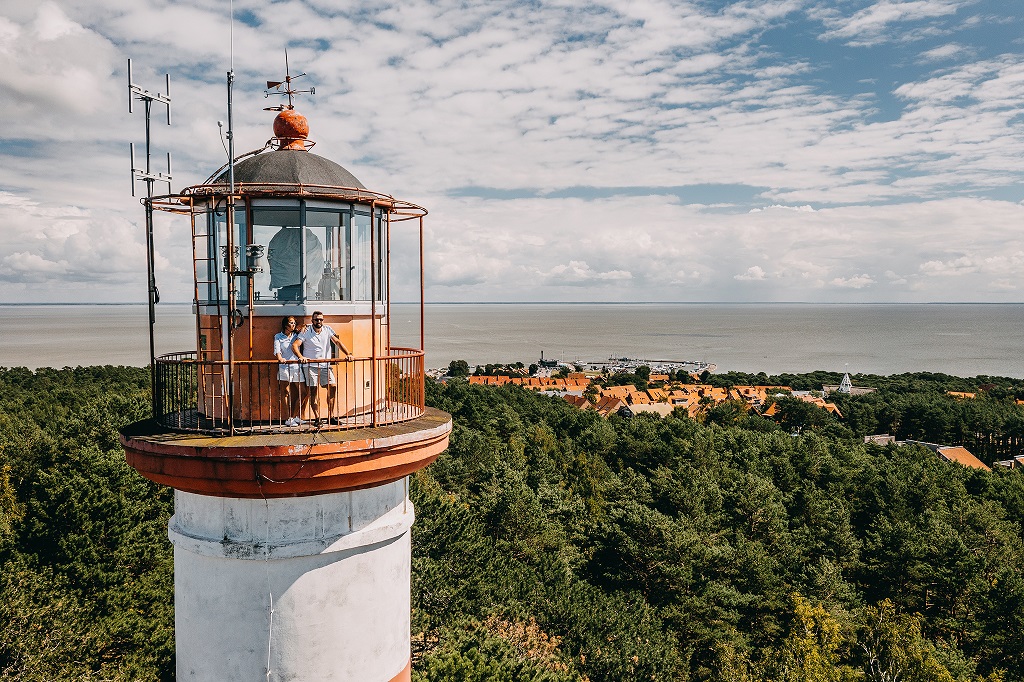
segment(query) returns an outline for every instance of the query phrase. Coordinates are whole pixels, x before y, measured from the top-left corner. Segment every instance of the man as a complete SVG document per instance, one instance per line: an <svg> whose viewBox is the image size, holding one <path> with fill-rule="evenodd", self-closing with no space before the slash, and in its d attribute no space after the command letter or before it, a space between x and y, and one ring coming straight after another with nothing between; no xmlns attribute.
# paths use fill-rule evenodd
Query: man
<svg viewBox="0 0 1024 682"><path fill-rule="evenodd" d="M293 343L293 350L300 362L309 363L306 368L306 382L309 389L303 399L303 409L310 400L315 418L320 423L319 402L319 386L328 386L328 407L329 415L334 415L337 390L337 381L329 363L311 362L317 360L329 360L332 356L332 343L337 345L350 363L354 358L342 342L332 327L324 324L324 314L320 311L314 311L311 320L312 324L299 334Z"/></svg>

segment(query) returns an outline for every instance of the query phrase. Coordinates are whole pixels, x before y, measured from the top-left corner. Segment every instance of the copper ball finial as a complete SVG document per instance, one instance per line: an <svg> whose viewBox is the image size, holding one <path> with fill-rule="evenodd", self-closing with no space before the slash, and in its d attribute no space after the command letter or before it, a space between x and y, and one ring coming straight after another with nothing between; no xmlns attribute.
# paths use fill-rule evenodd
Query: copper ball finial
<svg viewBox="0 0 1024 682"><path fill-rule="evenodd" d="M309 128L307 119L302 115L293 109L283 109L276 117L273 124L273 131L276 138L280 141L278 149L306 150L305 141L308 136Z"/></svg>

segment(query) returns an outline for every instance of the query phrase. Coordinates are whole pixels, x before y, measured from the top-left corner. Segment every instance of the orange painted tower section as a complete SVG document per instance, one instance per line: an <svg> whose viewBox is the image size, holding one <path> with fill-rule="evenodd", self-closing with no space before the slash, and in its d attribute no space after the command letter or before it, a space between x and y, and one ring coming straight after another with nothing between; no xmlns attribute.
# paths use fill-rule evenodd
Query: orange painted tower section
<svg viewBox="0 0 1024 682"><path fill-rule="evenodd" d="M308 121L288 106L274 120L274 137L264 149L244 155L200 184L151 201L154 208L190 217L194 270L195 348L155 358L154 418L125 428L120 437L129 463L146 478L175 489L175 513L168 530L175 547L177 666L181 679L326 679L380 682L409 679L409 550L413 510L408 498L408 476L433 461L448 445L451 415L426 406L422 322L419 348L394 347L390 337L391 230L418 230L422 316L423 208L367 189L344 167L310 152Z"/></svg>

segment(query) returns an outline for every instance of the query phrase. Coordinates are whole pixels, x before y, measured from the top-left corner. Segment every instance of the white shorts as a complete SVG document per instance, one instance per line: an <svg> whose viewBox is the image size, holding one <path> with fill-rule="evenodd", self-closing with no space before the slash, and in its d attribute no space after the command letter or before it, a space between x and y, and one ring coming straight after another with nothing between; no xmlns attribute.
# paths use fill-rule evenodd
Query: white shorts
<svg viewBox="0 0 1024 682"><path fill-rule="evenodd" d="M319 368L309 365L306 369L306 384L311 387L333 385L337 382L335 376L329 366L323 366Z"/></svg>
<svg viewBox="0 0 1024 682"><path fill-rule="evenodd" d="M301 365L297 364L284 364L279 365L278 374L279 381L286 382L302 382L304 378Z"/></svg>

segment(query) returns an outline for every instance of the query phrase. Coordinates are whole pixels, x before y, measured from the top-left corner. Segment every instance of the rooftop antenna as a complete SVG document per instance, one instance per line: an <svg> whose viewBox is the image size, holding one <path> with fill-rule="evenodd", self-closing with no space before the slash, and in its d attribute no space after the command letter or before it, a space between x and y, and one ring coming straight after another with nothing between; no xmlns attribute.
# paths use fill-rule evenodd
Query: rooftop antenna
<svg viewBox="0 0 1024 682"><path fill-rule="evenodd" d="M227 73L227 130L226 135L228 143L229 177L228 224L229 231L232 225L233 197L235 188L234 183L234 155L233 118L232 96L233 90L233 84L235 79L233 67L233 0L229 4L229 69Z"/></svg>
<svg viewBox="0 0 1024 682"><path fill-rule="evenodd" d="M235 162L233 124L233 86L235 78L233 66L233 0L229 0L229 69L226 75L227 99L227 130L226 135L228 143L228 170L229 190L226 209L227 256L228 262L233 262L233 241L235 229L234 211L235 197ZM226 345L227 365L227 380L229 387L233 387L234 370L233 365L233 344L231 339L234 335L235 327L234 323L228 323L228 341ZM236 309L235 280L230 272L227 277L228 298L231 309L229 319L234 321ZM233 414L234 406L234 389L228 393L228 408ZM233 436L235 427L233 421L230 428ZM266 675L269 680L270 674L269 667Z"/></svg>
<svg viewBox="0 0 1024 682"><path fill-rule="evenodd" d="M293 87L293 81L306 76L305 72L292 76L290 71L287 48L285 50L286 76L283 81L267 81L267 88L265 91L265 98L275 95L287 96L288 100L287 106L284 104L263 108L267 111L281 111L294 109L294 95L307 93L315 96L315 88L311 86L308 90L298 90Z"/></svg>
<svg viewBox="0 0 1024 682"><path fill-rule="evenodd" d="M153 222L153 208L154 186L156 182L167 183L169 193L172 179L171 170L171 153L167 152L167 173L153 173L151 161L151 123L153 102L157 102L166 106L166 124L171 126L171 117L169 87L169 73L165 73L165 92L153 94L134 83L132 73L132 60L127 59L127 76L129 96L129 113L133 113L134 109L133 103L136 98L144 103L145 117L145 165L143 169L136 166L134 143L130 143L130 151L132 182L132 197L136 196L135 185L140 180L146 183L146 197L143 201L146 214L146 253L147 257L149 329L151 384L155 399L155 328L155 305L160 301L159 292L155 280Z"/></svg>

